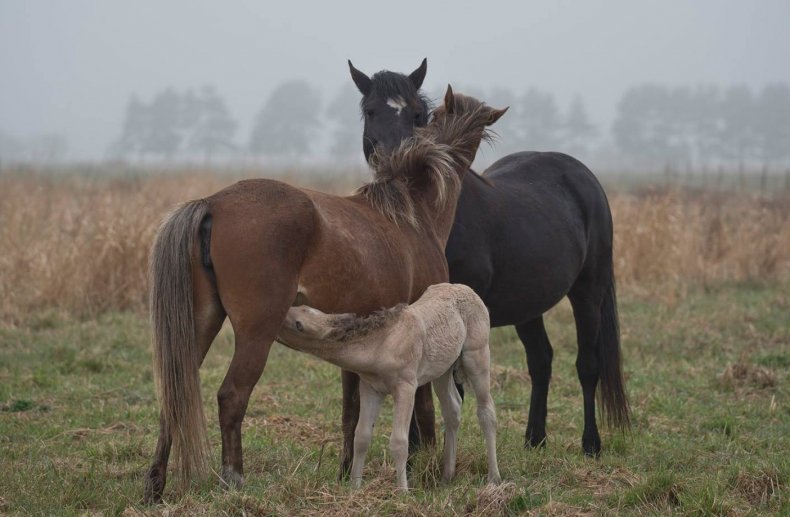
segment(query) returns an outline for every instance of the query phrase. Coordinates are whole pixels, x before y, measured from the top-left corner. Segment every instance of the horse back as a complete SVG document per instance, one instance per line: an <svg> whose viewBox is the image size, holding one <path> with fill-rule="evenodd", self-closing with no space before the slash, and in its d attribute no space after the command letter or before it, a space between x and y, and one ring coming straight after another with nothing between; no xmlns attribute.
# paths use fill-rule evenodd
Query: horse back
<svg viewBox="0 0 790 517"><path fill-rule="evenodd" d="M482 176L488 183L478 180L464 182L455 222L446 251L452 282L466 283L477 292L489 307L493 326L521 323L538 316L556 304L571 288L590 257L597 257L607 246L611 252L611 218L604 191L590 170L579 161L561 153L525 152L508 155L494 163Z"/></svg>

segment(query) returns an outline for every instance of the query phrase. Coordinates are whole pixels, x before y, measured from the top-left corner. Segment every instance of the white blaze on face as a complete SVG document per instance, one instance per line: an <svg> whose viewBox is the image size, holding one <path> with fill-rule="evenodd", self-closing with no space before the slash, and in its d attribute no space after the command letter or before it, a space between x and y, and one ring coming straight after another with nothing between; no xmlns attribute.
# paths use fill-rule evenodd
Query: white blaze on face
<svg viewBox="0 0 790 517"><path fill-rule="evenodd" d="M395 98L391 98L386 101L387 105L396 110L396 115L400 115L401 110L406 107L406 102L400 97Z"/></svg>

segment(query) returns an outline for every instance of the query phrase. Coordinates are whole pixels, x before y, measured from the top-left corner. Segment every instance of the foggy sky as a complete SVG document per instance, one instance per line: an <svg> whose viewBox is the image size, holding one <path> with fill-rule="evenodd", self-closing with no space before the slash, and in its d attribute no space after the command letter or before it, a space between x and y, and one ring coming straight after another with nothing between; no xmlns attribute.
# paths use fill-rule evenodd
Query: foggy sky
<svg viewBox="0 0 790 517"><path fill-rule="evenodd" d="M69 159L102 158L109 143L118 137L126 103L133 92L145 99L168 86L183 90L213 83L241 124L238 135L244 140L252 119L274 86L287 79L302 78L322 89L324 103L349 81L346 58L368 74L384 68L408 73L428 56L427 89L436 90L446 83L484 88L501 85L520 93L531 85L554 93L562 109L574 94L581 94L595 123L609 124L622 90L635 83L653 81L676 85L706 83L728 84L741 83L756 87L775 81L790 81L790 3L786 0L629 1L625 0L432 2L404 0L384 3L357 0L345 2L251 1L217 2L137 0L133 2L0 0L0 130L22 138L45 132L63 133L69 140Z"/></svg>

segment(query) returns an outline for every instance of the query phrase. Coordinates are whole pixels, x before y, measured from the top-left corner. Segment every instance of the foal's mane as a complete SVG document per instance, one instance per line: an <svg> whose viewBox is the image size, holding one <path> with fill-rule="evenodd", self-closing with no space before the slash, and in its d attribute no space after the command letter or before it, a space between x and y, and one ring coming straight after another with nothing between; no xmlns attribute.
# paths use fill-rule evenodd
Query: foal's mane
<svg viewBox="0 0 790 517"><path fill-rule="evenodd" d="M461 186L461 178L457 171L469 169L480 140L491 140L491 135L487 128L491 108L473 98L456 95L456 115L437 117L426 127L416 129L414 137L406 140L390 152L376 152L371 156L370 163L374 171L374 179L356 190L380 212L397 224L404 222L417 229L420 224L413 195L417 187L424 189L426 185L433 185L436 190L434 202L437 208L442 207L451 195L456 195Z"/></svg>
<svg viewBox="0 0 790 517"><path fill-rule="evenodd" d="M377 330L386 326L398 318L398 317L408 305L403 302L393 307L374 312L367 316L361 317L360 316L336 315L329 320L329 324L332 328L325 338L330 341L341 342L347 342L364 337Z"/></svg>

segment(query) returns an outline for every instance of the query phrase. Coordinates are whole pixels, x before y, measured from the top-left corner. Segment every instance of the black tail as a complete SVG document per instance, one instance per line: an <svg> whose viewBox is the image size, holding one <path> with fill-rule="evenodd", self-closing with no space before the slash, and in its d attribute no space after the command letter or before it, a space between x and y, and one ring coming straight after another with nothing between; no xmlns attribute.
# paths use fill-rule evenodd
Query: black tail
<svg viewBox="0 0 790 517"><path fill-rule="evenodd" d="M607 424L611 427L626 430L630 428L630 409L625 389L621 363L619 322L618 317L615 280L613 271L610 277L610 282L601 307L601 324L598 343L598 349L600 364L599 394L603 415Z"/></svg>

